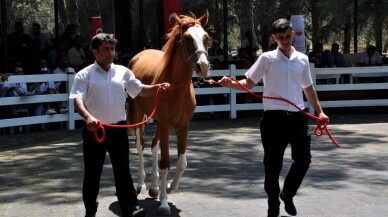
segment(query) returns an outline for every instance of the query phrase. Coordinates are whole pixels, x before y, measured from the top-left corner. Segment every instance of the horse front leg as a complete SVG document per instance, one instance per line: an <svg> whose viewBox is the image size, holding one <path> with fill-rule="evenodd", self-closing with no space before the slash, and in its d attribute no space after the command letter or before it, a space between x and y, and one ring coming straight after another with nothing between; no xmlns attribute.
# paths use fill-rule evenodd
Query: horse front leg
<svg viewBox="0 0 388 217"><path fill-rule="evenodd" d="M135 129L136 137L136 147L138 152L139 158L139 172L138 179L137 194L144 193L146 192L145 178L146 176L144 166L144 155L143 157L144 151L144 142L143 127L139 127Z"/></svg>
<svg viewBox="0 0 388 217"><path fill-rule="evenodd" d="M179 185L180 179L182 176L187 167L186 152L187 147L187 143L188 125L186 125L186 126L177 130L177 138L178 156L179 156L177 161L176 168L175 178L173 180L169 185L167 191L167 193L172 193L176 190L177 190Z"/></svg>
<svg viewBox="0 0 388 217"><path fill-rule="evenodd" d="M171 215L171 209L168 203L167 190L167 178L170 167L170 162L169 151L168 142L170 130L168 127L161 127L159 132L160 134L160 144L161 154L160 169L160 173L161 185L160 194L159 198L161 203L157 213L159 215ZM159 131L159 127L158 125L158 129Z"/></svg>
<svg viewBox="0 0 388 217"><path fill-rule="evenodd" d="M159 176L158 157L160 147L159 142L159 137L158 130L157 130L152 141L152 174L151 178L152 182L150 187L149 190L149 196L151 196L153 198L157 198L159 195Z"/></svg>

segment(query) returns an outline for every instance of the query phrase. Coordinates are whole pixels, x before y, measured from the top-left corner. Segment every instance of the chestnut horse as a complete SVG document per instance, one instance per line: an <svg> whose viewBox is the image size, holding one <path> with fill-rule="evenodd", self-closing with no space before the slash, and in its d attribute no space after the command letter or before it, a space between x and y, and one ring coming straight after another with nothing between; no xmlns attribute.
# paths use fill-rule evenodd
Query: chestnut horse
<svg viewBox="0 0 388 217"><path fill-rule="evenodd" d="M158 215L171 215L171 210L167 198L167 194L175 191L178 187L179 181L187 166L186 155L188 128L190 120L194 112L196 104L194 89L191 82L194 69L199 77L206 77L209 70L209 63L207 59L207 45L208 35L203 28L208 22L208 10L198 19L192 14L191 16L175 15L176 24L167 35L167 40L162 50L144 50L132 58L129 64L129 68L134 72L135 76L145 84L153 84L165 82L169 82L172 88L160 93L159 104L154 117L157 122L157 129L152 141L152 150L153 166L151 179L152 183L149 189L149 195L154 198L158 198L159 190L158 182L160 173L161 184L160 191L160 200L161 204L158 210ZM146 115L150 115L154 107L155 100L155 96L151 97L137 97L134 99L129 99L128 106L128 120L129 124L137 123L142 121ZM144 144L143 131L142 127L135 129L136 137L136 147L139 153L139 182L137 188L138 193L146 191L143 157ZM176 165L176 173L172 182L167 185L167 178L170 167L169 144L169 136L172 129L176 129L177 141L178 159ZM158 171L158 156L159 148L161 152L160 171Z"/></svg>

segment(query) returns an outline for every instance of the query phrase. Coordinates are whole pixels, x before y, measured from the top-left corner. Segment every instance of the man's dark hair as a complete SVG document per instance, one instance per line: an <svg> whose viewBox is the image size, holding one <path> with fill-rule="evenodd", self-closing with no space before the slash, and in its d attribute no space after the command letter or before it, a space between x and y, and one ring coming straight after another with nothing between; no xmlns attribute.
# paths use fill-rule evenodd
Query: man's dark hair
<svg viewBox="0 0 388 217"><path fill-rule="evenodd" d="M100 47L103 42L107 42L116 45L118 41L115 37L114 34L100 33L99 33L92 38L91 43L91 48L94 49L98 49L99 45Z"/></svg>
<svg viewBox="0 0 388 217"><path fill-rule="evenodd" d="M32 27L37 27L39 30L41 28L40 24L36 23L34 23L33 22Z"/></svg>
<svg viewBox="0 0 388 217"><path fill-rule="evenodd" d="M288 30L289 29L293 30L292 29L292 24L289 20L282 18L277 20L273 23L272 30L273 28L273 34L280 33L282 33Z"/></svg>

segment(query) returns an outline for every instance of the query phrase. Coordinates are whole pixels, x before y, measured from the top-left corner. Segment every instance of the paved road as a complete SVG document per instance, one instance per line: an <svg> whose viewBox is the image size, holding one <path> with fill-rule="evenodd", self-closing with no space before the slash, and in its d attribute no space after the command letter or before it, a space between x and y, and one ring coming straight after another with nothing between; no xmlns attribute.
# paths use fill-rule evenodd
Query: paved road
<svg viewBox="0 0 388 217"><path fill-rule="evenodd" d="M227 217L236 216L241 217L266 216L266 195L263 189L263 151L261 146L258 126L259 118L243 118L235 120L219 119L195 120L191 123L189 139L188 168L181 181L180 187L176 193L169 195L172 211L172 217ZM336 149L326 135L319 137L313 136L313 163L295 200L299 216L324 217L374 216L385 217L388 212L388 115L373 115L331 116L330 130L342 147ZM37 217L45 216L64 217L83 216L84 212L81 194L83 171L80 130L74 131L58 131L0 136L0 217L26 216ZM108 158L103 172L99 197L100 204L97 216L120 216L115 191L111 166ZM150 198L145 194L140 194L139 198L141 206L146 209L148 217L156 216L158 201ZM137 181L137 159L136 150L132 144L131 153L131 171ZM150 183L151 150L147 147L145 152L147 179L147 184ZM290 150L287 148L281 182L290 165ZM150 137L156 126L150 124L145 132ZM172 161L176 161L175 148L172 141ZM281 216L288 216L281 205ZM172 179L174 169L168 175ZM175 142L175 137L171 135L171 140Z"/></svg>

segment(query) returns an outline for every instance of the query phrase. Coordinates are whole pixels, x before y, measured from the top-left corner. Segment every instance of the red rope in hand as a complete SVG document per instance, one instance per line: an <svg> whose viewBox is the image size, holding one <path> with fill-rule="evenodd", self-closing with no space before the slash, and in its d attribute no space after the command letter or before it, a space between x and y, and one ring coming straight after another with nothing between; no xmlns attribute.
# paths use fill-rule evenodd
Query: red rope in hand
<svg viewBox="0 0 388 217"><path fill-rule="evenodd" d="M104 127L119 128L134 128L144 124L150 121L153 117L154 116L159 103L159 96L162 89L163 91L163 87L161 85L157 90L156 95L155 102L153 110L147 119L141 122L130 125L116 125L105 123L98 122L99 126L99 128L98 129L94 131L94 135L95 139L98 143L102 143L105 140L106 136ZM98 137L98 130L101 129L101 138Z"/></svg>
<svg viewBox="0 0 388 217"><path fill-rule="evenodd" d="M328 123L324 118L318 117L315 116L305 111L299 107L294 103L286 99L278 97L272 97L260 95L255 93L248 89L244 86L236 79L232 77L227 77L231 80L235 81L237 84L251 95L257 98L262 98L287 102L288 103L296 108L304 114L309 117L318 121L314 131L315 135L320 137L323 133L324 130L336 147L340 147L338 143L333 137L330 132L327 128ZM219 82L215 81L211 81L211 83L217 84L221 84Z"/></svg>
<svg viewBox="0 0 388 217"><path fill-rule="evenodd" d="M161 91L164 90L163 86L160 86L157 91L156 94L155 102L154 107L151 113L148 117L148 118L141 122L130 125L116 125L98 122L99 126L99 128L98 129L94 131L94 135L95 139L98 143L102 143L105 139L106 138L105 129L104 127L117 128L134 128L142 125L150 121L153 117L154 116L159 103L159 96ZM169 87L169 89L182 87L190 85L193 82L189 82L187 83L177 84ZM101 138L98 137L98 130L101 129Z"/></svg>

